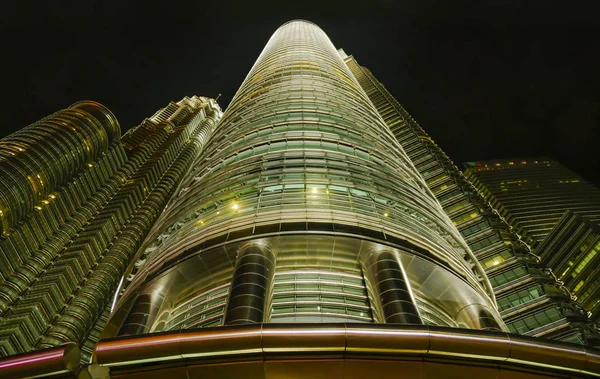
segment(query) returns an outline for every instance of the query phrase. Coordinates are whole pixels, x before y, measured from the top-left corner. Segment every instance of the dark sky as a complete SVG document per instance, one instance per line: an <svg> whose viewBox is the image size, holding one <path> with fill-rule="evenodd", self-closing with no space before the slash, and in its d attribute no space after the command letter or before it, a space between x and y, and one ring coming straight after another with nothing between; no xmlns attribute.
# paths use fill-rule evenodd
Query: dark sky
<svg viewBox="0 0 600 379"><path fill-rule="evenodd" d="M148 2L104 1L58 2L30 2L17 6L4 6L0 21L3 69L0 137L84 98L102 102L114 112L125 130L169 103L194 94L214 97L221 92L220 105L225 108L274 30L289 19L306 18L318 24L338 46L369 68L456 163L470 160L543 155L551 156L600 186L600 20L600 8L580 2L514 1L395 1L387 0L295 2L297 7L284 2L236 1L174 1L166 1L158 8Z"/></svg>

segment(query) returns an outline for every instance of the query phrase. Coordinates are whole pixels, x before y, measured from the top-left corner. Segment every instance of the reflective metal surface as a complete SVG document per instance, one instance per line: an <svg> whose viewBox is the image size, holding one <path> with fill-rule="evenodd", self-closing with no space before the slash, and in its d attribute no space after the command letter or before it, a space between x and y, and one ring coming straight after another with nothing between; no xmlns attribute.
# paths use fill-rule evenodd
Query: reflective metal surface
<svg viewBox="0 0 600 379"><path fill-rule="evenodd" d="M381 309L381 313L386 323L417 324L422 324L409 283L398 256L391 251L384 251L382 252L372 251L362 260L367 281L371 283L374 293L373 297L377 303L377 307Z"/></svg>
<svg viewBox="0 0 600 379"><path fill-rule="evenodd" d="M264 245L255 245L251 244L241 248L238 252L229 299L225 315L225 325L231 325L253 323L259 323L263 321L265 312L265 305L266 301L273 277L275 264L275 257L271 249Z"/></svg>
<svg viewBox="0 0 600 379"><path fill-rule="evenodd" d="M149 299L155 304L161 317L146 321L145 331L160 331L186 328L224 325L225 299L229 288L236 288L240 295L228 297L238 299L234 309L239 306L246 307L244 290L254 301L252 308L242 308L255 315L253 320L279 322L387 322L379 315L386 314L383 305L396 302L384 300L409 296L400 302L403 306L414 304L417 310L411 309L410 323L418 323L414 317L418 315L424 324L482 329L497 329L502 322L486 304L486 298L443 266L418 255L402 246L393 247L365 239L323 234L318 235L295 232L292 234L258 238L251 235L204 250L186 250L184 255L177 250L146 266L146 277L138 276L121 300L121 306L110 321L103 338L115 336L128 317L138 317L134 299L141 294L155 294L144 298L144 302ZM363 278L360 268L377 266L362 263L372 258L376 251L386 252L382 257L394 256L407 280L403 282L391 281L395 285L388 290L395 291L400 286L400 294L381 296L373 275L368 273ZM260 260L243 266L247 272L236 269L236 262L245 262L237 257L242 251L264 252ZM237 275L250 278L254 275L261 275L255 286L247 287L248 283L233 284ZM269 275L275 275L270 290L264 292L260 283L267 283ZM267 311L260 317L261 305ZM402 288L410 288L414 301L409 293ZM130 330L119 334L136 334ZM197 241L199 247L204 245L204 241ZM273 261L275 268L267 270Z"/></svg>
<svg viewBox="0 0 600 379"><path fill-rule="evenodd" d="M257 322L371 322L420 324L502 330L504 326L496 310L493 297L484 272L470 250L324 32L311 22L297 21L284 24L274 34L239 89L214 133L206 135L204 152L197 159L156 224L130 268L105 337L118 335ZM155 294L143 302L147 310L139 311L135 300L142 294ZM133 318L144 327L121 329ZM156 310L157 318L150 317L150 309Z"/></svg>
<svg viewBox="0 0 600 379"><path fill-rule="evenodd" d="M499 378L600 377L600 350L547 340L540 344L537 339L509 334L450 328L372 324L262 324L153 335L104 341L98 346L94 363L110 367L111 377L133 378L142 373L148 377L158 377L167 373L174 377L197 377L209 375L224 377L239 375L246 377L269 378L282 377L314 378L382 377L437 378L441 377L472 378L490 377Z"/></svg>
<svg viewBox="0 0 600 379"><path fill-rule="evenodd" d="M70 343L62 346L8 357L0 359L0 377L4 379L21 378L48 377L52 376L59 377L63 376L74 378L80 370L80 351L76 343Z"/></svg>
<svg viewBox="0 0 600 379"><path fill-rule="evenodd" d="M98 346L91 365L80 367L77 347L73 344L61 347L0 359L0 377L7 378L51 376L106 379L161 378L189 378L222 377L271 378L291 377L315 379L381 377L412 378L583 378L600 377L600 350L576 345L502 333L412 325L356 324L343 323L339 324L258 324L154 334L135 337L124 337L102 341Z"/></svg>
<svg viewBox="0 0 600 379"><path fill-rule="evenodd" d="M136 298L133 307L119 333L121 335L138 334L142 334L150 332L149 326L153 325L155 319L166 297L158 291L151 291L153 292L141 294Z"/></svg>

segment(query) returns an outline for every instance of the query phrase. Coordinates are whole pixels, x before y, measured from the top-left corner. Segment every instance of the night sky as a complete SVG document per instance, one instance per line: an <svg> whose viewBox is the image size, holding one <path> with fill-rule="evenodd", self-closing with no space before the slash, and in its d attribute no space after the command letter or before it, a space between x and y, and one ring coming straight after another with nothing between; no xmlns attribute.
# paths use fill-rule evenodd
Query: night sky
<svg viewBox="0 0 600 379"><path fill-rule="evenodd" d="M472 160L550 155L600 187L600 34L599 7L584 6L582 2L559 2L563 7L539 1L396 1L372 0L343 2L322 0L297 2L297 7L275 2L246 1L167 1L160 7L149 7L150 2L91 1L79 3L33 2L3 8L1 26L3 80L0 136L6 135L76 101L88 98L102 103L114 112L125 131L168 103L193 94L214 97L221 93L220 103L225 108L273 32L287 20L302 18L316 22L329 36L334 44L368 67L456 163Z"/></svg>

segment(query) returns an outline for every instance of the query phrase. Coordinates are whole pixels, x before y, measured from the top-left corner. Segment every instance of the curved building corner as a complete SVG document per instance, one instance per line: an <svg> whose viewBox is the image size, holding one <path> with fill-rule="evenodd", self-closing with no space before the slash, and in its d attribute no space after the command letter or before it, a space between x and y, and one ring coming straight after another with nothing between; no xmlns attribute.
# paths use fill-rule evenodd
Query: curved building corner
<svg viewBox="0 0 600 379"><path fill-rule="evenodd" d="M285 24L275 32L230 104L221 121L167 208L161 215L154 233L144 244L144 251L129 276L104 336L109 337L198 328L260 323L350 322L427 325L505 331L480 266L396 140L323 31L310 22L296 21Z"/></svg>

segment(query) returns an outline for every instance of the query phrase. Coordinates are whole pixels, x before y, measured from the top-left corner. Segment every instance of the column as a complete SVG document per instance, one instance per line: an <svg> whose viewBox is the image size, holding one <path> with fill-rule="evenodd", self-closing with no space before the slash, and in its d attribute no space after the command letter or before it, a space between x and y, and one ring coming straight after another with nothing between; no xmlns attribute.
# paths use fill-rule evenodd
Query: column
<svg viewBox="0 0 600 379"><path fill-rule="evenodd" d="M118 334L119 336L128 335L136 335L149 333L161 307L165 299L165 295L156 291L153 293L145 293L141 294L136 298L135 302L130 311Z"/></svg>
<svg viewBox="0 0 600 379"><path fill-rule="evenodd" d="M416 305L410 290L410 285L402 267L400 260L395 253L388 251L373 251L361 256L361 261L363 268L363 273L373 292L373 304L382 318L381 322L403 324L423 324Z"/></svg>
<svg viewBox="0 0 600 379"><path fill-rule="evenodd" d="M273 279L275 264L275 256L269 247L254 244L249 246L241 248L238 254L225 316L225 325L234 325L263 322L268 294Z"/></svg>

